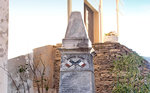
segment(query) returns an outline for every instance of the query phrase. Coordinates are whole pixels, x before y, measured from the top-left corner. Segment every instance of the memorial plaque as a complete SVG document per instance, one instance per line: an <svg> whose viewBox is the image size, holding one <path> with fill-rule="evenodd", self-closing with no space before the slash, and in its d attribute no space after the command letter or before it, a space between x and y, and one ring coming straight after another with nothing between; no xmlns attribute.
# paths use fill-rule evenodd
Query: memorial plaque
<svg viewBox="0 0 150 93"><path fill-rule="evenodd" d="M62 88L61 86L61 91L59 92L64 93L94 93L92 92L86 92L88 91L92 91L92 87L89 86L91 86L93 82L89 82L92 81L92 78L88 78L92 75L91 72L87 72L89 71L85 72L67 72L61 73L62 78L61 81L62 81L61 84Z"/></svg>

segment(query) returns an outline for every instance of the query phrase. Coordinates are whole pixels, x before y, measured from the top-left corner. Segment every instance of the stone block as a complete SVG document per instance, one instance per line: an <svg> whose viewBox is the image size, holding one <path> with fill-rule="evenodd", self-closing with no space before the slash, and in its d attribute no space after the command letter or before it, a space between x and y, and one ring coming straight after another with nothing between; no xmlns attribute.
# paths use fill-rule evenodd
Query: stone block
<svg viewBox="0 0 150 93"><path fill-rule="evenodd" d="M62 72L61 75L61 79L60 86L63 86L61 87L60 88L60 93L94 93L93 87L94 89L93 83L95 82L92 82L93 78L93 74L92 73L87 71L85 72L79 72L73 71L75 72Z"/></svg>

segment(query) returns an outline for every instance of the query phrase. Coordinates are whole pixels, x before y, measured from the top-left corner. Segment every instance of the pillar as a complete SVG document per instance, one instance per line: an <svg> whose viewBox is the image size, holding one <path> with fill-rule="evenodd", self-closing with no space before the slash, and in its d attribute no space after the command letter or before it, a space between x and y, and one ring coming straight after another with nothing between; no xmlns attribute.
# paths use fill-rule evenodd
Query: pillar
<svg viewBox="0 0 150 93"><path fill-rule="evenodd" d="M8 16L9 12L8 10L9 6L8 4L9 0L0 0L0 66L4 68L4 69L8 69L6 68L7 62L8 57L7 59L8 52ZM4 70L0 68L0 92L3 93L7 93L7 74L5 70L4 72Z"/></svg>
<svg viewBox="0 0 150 93"><path fill-rule="evenodd" d="M99 9L100 21L100 43L103 43L104 36L103 29L103 0L100 0Z"/></svg>
<svg viewBox="0 0 150 93"><path fill-rule="evenodd" d="M116 0L116 8L117 20L117 34L119 37L119 0Z"/></svg>
<svg viewBox="0 0 150 93"><path fill-rule="evenodd" d="M100 26L99 21L99 12L95 11L94 12L94 43L99 43L100 41L100 35L99 28L100 30L99 24Z"/></svg>
<svg viewBox="0 0 150 93"><path fill-rule="evenodd" d="M68 8L67 6L68 10L68 20L69 22L69 18L72 11L72 0L68 0Z"/></svg>

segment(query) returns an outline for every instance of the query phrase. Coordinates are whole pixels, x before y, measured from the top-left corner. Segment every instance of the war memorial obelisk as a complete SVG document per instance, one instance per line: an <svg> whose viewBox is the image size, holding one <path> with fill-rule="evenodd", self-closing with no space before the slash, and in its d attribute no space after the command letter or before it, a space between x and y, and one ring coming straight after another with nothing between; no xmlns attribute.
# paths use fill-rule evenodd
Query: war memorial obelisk
<svg viewBox="0 0 150 93"><path fill-rule="evenodd" d="M60 78L59 93L95 93L94 86L94 76L93 63L93 59L90 53L91 47L88 46L90 46L88 37L86 33L86 31L82 17L80 12L72 12L70 17L66 33L65 37L62 42L62 47L60 48L61 54L61 61L60 74Z"/></svg>

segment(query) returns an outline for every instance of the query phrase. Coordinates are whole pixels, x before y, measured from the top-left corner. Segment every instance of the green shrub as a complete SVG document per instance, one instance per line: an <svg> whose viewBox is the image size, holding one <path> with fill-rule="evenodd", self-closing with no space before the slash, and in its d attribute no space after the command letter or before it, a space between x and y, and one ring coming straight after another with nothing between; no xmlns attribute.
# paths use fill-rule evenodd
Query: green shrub
<svg viewBox="0 0 150 93"><path fill-rule="evenodd" d="M140 68L144 65L143 60L144 59L136 54L128 54L130 55L125 55L117 60L113 62L115 63L114 64L113 73L115 73L116 79L114 82L113 93L150 93L150 74L146 75L142 75L140 71L141 71Z"/></svg>

